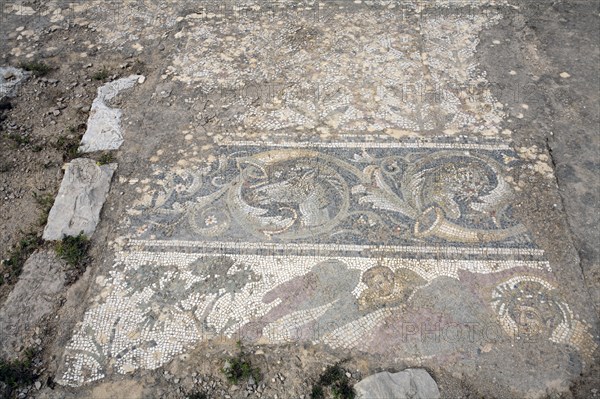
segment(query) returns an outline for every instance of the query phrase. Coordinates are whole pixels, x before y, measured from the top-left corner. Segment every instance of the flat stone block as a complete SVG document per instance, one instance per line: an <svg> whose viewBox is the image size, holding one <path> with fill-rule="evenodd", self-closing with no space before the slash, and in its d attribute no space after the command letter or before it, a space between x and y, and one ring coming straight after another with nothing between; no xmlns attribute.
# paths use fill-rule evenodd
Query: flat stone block
<svg viewBox="0 0 600 399"><path fill-rule="evenodd" d="M61 262L52 251L43 251L32 254L24 265L22 274L0 311L0 354L4 356L13 357L17 356L17 348L22 345L27 346L26 338L45 316L53 311L57 294L61 292L64 284L65 276Z"/></svg>
<svg viewBox="0 0 600 399"><path fill-rule="evenodd" d="M99 221L99 215L109 190L112 177L117 167L116 163L98 166L94 160L79 158L68 164L58 195L48 217L48 221L42 237L46 240L60 240L66 235L74 236L82 232L88 236L92 235Z"/></svg>

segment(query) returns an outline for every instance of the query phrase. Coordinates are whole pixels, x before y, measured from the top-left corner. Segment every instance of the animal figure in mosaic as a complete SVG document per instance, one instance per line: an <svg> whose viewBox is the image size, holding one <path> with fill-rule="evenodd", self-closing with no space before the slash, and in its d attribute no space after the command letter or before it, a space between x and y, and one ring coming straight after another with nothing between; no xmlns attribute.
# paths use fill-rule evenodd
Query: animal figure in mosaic
<svg viewBox="0 0 600 399"><path fill-rule="evenodd" d="M281 206L292 205L300 211L300 217L294 212L295 219L300 218L300 223L304 226L315 226L323 224L330 220L329 213L327 207L329 203L327 196L327 190L319 181L319 170L312 168L305 171L300 165L295 165L289 172L275 171L273 174L274 182L268 181L254 188L253 194L253 202L259 205L267 207L277 204Z"/></svg>
<svg viewBox="0 0 600 399"><path fill-rule="evenodd" d="M347 185L345 181L329 162L319 160L319 153L311 151L297 151L274 150L238 160L239 176L231 186L226 198L229 210L244 227L264 237L299 238L329 231L345 217L348 208Z"/></svg>
<svg viewBox="0 0 600 399"><path fill-rule="evenodd" d="M444 241L471 244L512 240L527 240L525 227L511 219L510 205L513 194L503 175L503 168L499 162L484 155L453 151L423 151L378 158L365 152L348 161L324 152L306 149L278 149L252 154L242 150L237 158L219 157L218 164L187 171L169 172L159 188L149 199L146 210L153 217L152 225L167 235L176 234L175 228L183 219L197 233L204 237L215 237L236 230L235 226L259 239L290 240L345 234L363 234L355 224L358 215L369 215L370 234L388 235L386 231L396 231L405 239L421 241Z"/></svg>
<svg viewBox="0 0 600 399"><path fill-rule="evenodd" d="M260 276L239 264L236 264L234 260L226 256L208 256L197 259L188 266L193 276L197 276L201 279L201 283L194 284L193 291L190 293L197 298L197 304L194 309L194 314L197 319L202 322L206 322L206 318L214 309L216 303L222 298L226 296L234 296L248 284L260 280Z"/></svg>

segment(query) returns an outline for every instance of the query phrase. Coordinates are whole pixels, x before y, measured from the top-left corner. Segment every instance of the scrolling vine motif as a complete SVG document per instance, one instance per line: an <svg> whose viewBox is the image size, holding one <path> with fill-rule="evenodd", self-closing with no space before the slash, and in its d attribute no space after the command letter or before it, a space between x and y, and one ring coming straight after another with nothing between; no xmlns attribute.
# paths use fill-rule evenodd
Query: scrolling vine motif
<svg viewBox="0 0 600 399"><path fill-rule="evenodd" d="M493 157L450 150L425 153L387 154L381 151L356 151L346 159L327 152L310 149L279 149L254 153L250 149L219 157L215 162L202 168L170 172L164 176L162 185L141 208L145 216L154 215L154 228L168 235L174 223L184 223L203 239L237 235L252 240L296 241L316 238L336 241L346 239L358 240L367 232L369 241L441 241L468 244L510 241L514 243L527 241L525 227L512 219L510 209L511 189L503 175L504 165Z"/></svg>

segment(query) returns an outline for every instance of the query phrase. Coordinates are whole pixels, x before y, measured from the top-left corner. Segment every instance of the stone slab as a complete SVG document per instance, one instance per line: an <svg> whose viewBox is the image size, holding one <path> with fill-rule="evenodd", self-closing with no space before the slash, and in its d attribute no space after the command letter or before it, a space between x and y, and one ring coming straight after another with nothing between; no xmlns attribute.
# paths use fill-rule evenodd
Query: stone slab
<svg viewBox="0 0 600 399"><path fill-rule="evenodd" d="M92 104L87 124L87 129L80 144L79 151L84 153L97 151L114 150L118 149L123 142L123 138L120 123L122 112L120 109L110 107L107 103L122 91L133 87L142 77L141 75L132 75L126 78L122 78L106 84L98 89L97 95Z"/></svg>
<svg viewBox="0 0 600 399"><path fill-rule="evenodd" d="M117 167L116 163L98 166L94 160L80 158L72 161L68 164L57 197L48 217L48 222L44 230L43 236L44 240L60 240L66 235L75 236L81 232L90 237L94 232L99 220L101 210L109 190L112 177Z"/></svg>
<svg viewBox="0 0 600 399"><path fill-rule="evenodd" d="M407 369L403 371L396 373L383 372L372 375L362 380L354 386L358 399L440 399L440 393L435 381L426 370L420 369Z"/></svg>
<svg viewBox="0 0 600 399"><path fill-rule="evenodd" d="M63 287L65 279L65 274L63 270L63 264L56 256L53 251L40 251L31 255L24 265L22 274L0 311L0 355L11 357L15 357L20 346L28 346L29 342L25 342L26 338L44 317L53 311L55 305L56 295L60 293Z"/></svg>

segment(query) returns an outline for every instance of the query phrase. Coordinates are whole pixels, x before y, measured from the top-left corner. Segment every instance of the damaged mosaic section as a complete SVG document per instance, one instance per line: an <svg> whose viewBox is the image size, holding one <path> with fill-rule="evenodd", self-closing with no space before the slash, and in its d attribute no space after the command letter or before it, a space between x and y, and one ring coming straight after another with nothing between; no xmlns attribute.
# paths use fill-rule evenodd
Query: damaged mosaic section
<svg viewBox="0 0 600 399"><path fill-rule="evenodd" d="M139 369L156 369L204 340L226 337L271 344L304 341L337 349L356 350L384 354L391 349L400 355L407 347L406 335L399 334L407 323L429 318L440 322L440 317L430 310L413 313L410 309L411 299L439 279L478 280L480 292L472 294L489 304L485 311L495 315L505 332L504 339L544 339L576 349L588 363L596 345L586 322L577 318L557 292L548 263L544 261L487 261L386 258L382 261L375 258L348 257L232 255L174 252L130 251L122 252L110 275L96 280L101 291L64 353L65 370L60 383L76 386L102 378L109 372L129 373ZM458 342L445 348L424 349L418 355L443 355L462 350L463 343ZM445 314L440 326L453 326L457 322ZM511 292L518 293L525 301L519 301ZM380 346L385 336L385 347Z"/></svg>
<svg viewBox="0 0 600 399"><path fill-rule="evenodd" d="M188 101L223 107L231 116L222 121L224 127L260 131L280 131L284 129L315 130L323 134L361 131L365 132L386 131L393 135L419 134L439 132L449 135L465 132L487 136L500 136L499 123L504 115L501 104L491 95L491 85L484 72L479 69L475 56L481 30L496 23L502 16L491 11L461 15L424 10L407 1L404 11L387 6L356 7L324 3L321 18L311 18L294 9L288 13L264 10L241 15L233 22L224 18L217 18L210 24L199 23L203 18L189 15L184 19L185 27L176 36L182 40L182 50L175 55L163 78L185 83L195 88L198 96Z"/></svg>
<svg viewBox="0 0 600 399"><path fill-rule="evenodd" d="M110 273L96 279L98 293L64 353L62 384L76 386L99 379L112 372L127 373L140 369L156 369L204 340L227 337L272 344L299 341L324 345L332 349L386 354L392 347L396 355L427 356L448 355L463 350L461 341L420 347L418 353L407 353L412 338L400 333L406 324L435 319L444 328L456 324L451 312L440 315L430 309L413 312L412 304L438 284L458 283L461 294L487 306L476 315L498 325L502 340L537 339L575 350L584 363L590 362L596 343L585 320L580 319L562 297L549 263L510 210L513 193L506 177L517 160L509 146L501 144L441 142L372 143L316 143L309 147L276 142L257 143L241 142L224 146L212 162L189 169L157 170L137 204L132 204L124 228L127 232Z"/></svg>
<svg viewBox="0 0 600 399"><path fill-rule="evenodd" d="M578 303L567 303L548 260L512 208L516 191L526 189L523 181L515 182L515 169L524 163L552 178L547 157L535 148L513 148L497 138L511 134L500 126L505 115L476 59L480 31L500 21L500 8L481 3L477 13L439 13L440 4L408 1L404 10L394 9L389 2L370 2L367 6L326 1L319 17L297 14L312 7L242 2L235 19L200 7L177 17L176 50L160 79L180 88L194 115L184 138L191 141L200 129L216 144L176 152L182 157L173 168L158 162L162 147L152 159L152 173L124 179L140 196L126 209L115 244L115 261L109 272L97 276L88 308L63 354L59 383L76 387L111 374L158 368L204 341L225 337L265 344L300 342L316 344L333 351L368 353L396 359L463 358L479 352L480 343L446 339L426 341L407 328L433 324L441 334L473 321L485 330L491 325L495 343L510 351L513 343L526 341L550 357L567 354L569 365L545 373L544 378L561 380L592 362L597 343L591 326L577 314Z"/></svg>

